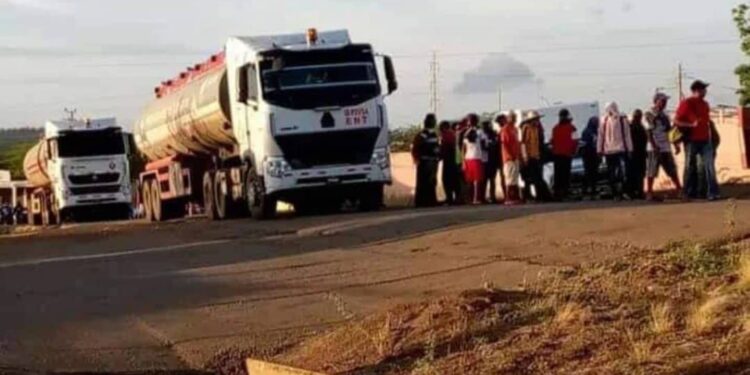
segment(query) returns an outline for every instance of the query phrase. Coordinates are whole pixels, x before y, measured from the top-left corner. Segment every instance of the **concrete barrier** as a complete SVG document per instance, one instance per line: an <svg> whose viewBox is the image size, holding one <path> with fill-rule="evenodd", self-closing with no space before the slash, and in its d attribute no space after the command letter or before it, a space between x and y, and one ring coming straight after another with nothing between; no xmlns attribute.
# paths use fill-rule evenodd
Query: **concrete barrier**
<svg viewBox="0 0 750 375"><path fill-rule="evenodd" d="M246 368L249 375L325 375L325 374L313 372L276 364L268 362L251 359L246 359Z"/></svg>

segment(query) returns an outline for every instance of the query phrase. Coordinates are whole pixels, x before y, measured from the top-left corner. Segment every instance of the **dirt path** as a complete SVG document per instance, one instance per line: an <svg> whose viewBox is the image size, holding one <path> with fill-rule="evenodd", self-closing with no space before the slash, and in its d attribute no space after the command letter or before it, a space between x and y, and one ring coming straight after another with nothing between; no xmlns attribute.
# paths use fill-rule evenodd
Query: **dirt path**
<svg viewBox="0 0 750 375"><path fill-rule="evenodd" d="M556 267L620 256L609 244L626 242L639 247L656 247L671 239L722 235L727 203L649 206L594 204L533 206L513 208L489 207L386 212L377 214L282 219L270 222L236 221L218 224L199 220L159 225L91 225L26 237L0 239L0 367L66 370L133 370L200 367L219 350L231 347L259 350L279 348L341 323L350 314L366 314L403 302L409 302L479 286L487 282L508 290ZM736 211L737 227L750 228L750 202L739 202Z"/></svg>

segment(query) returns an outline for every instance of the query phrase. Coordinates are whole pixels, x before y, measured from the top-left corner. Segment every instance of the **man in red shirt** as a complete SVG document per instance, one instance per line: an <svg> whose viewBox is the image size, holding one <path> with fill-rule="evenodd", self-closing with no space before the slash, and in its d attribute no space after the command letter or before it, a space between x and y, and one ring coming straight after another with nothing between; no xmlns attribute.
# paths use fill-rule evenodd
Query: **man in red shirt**
<svg viewBox="0 0 750 375"><path fill-rule="evenodd" d="M692 95L680 103L675 116L675 123L684 134L686 159L684 174L684 197L689 198L695 198L698 190L699 173L704 175L707 186L707 199L712 201L721 198L715 170L715 151L712 140L710 110L710 105L705 99L707 92L708 84L699 80L691 85ZM702 158L703 168L698 170L698 157Z"/></svg>
<svg viewBox="0 0 750 375"><path fill-rule="evenodd" d="M568 198L570 184L572 160L576 153L578 148L578 142L573 138L576 129L572 122L573 120L568 109L562 109L559 114L560 121L553 129L551 142L554 161L554 193L555 199L561 201Z"/></svg>

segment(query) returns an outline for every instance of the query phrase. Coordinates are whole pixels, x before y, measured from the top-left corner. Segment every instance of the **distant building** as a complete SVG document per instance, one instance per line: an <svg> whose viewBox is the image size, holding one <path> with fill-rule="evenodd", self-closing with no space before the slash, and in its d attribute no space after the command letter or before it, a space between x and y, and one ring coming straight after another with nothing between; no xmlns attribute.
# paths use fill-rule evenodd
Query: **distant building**
<svg viewBox="0 0 750 375"><path fill-rule="evenodd" d="M27 193L29 191L30 187L26 181L12 181L10 171L4 170L0 170L0 201L5 202L10 202L11 205L15 207L18 202L25 206Z"/></svg>

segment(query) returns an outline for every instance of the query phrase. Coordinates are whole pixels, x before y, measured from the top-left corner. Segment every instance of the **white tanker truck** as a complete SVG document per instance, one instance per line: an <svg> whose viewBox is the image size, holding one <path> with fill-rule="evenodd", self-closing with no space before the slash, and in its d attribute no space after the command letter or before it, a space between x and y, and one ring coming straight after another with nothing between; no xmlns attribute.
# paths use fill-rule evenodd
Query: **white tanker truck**
<svg viewBox="0 0 750 375"><path fill-rule="evenodd" d="M150 160L140 178L140 191L146 217L154 222L185 216L187 207L200 205L211 219L221 219L247 213L259 219L274 217L278 201L289 202L298 211L339 208L345 200L353 202L362 210L374 210L382 207L384 185L391 182L387 114L384 97L396 90L397 84L391 58L376 54L370 45L351 43L347 31L318 32L311 28L306 34L229 38L223 51L155 88L156 97L133 128L137 148Z"/></svg>
<svg viewBox="0 0 750 375"><path fill-rule="evenodd" d="M30 224L37 225L57 224L66 219L72 219L84 214L104 214L109 218L126 219L130 216L132 198L128 156L129 140L128 136L122 132L115 119L85 120L70 119L46 122L44 138L27 152L24 161L24 173L29 183L34 189L27 197L27 210Z"/></svg>

